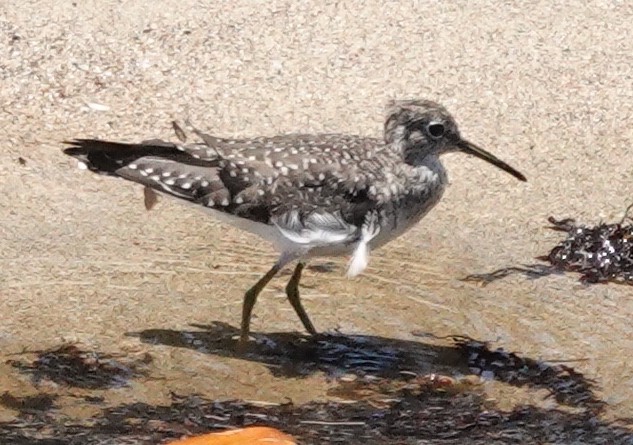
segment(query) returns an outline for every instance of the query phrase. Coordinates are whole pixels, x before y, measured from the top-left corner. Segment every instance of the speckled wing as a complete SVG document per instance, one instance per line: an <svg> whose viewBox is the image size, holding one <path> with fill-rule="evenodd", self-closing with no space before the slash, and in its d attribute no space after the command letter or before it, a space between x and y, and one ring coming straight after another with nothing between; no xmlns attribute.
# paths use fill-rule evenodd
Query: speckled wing
<svg viewBox="0 0 633 445"><path fill-rule="evenodd" d="M139 183L158 191L216 210L253 221L277 226L284 236L293 242L310 246L351 241L358 237L367 213L376 206L369 184L381 169L364 155L377 141L341 135L295 135L239 140L224 139L199 134L205 143L195 144L174 144L157 140L136 144L127 144L89 139L79 139L69 142L72 146L64 152L78 159L89 169L97 173L116 176Z"/></svg>
<svg viewBox="0 0 633 445"><path fill-rule="evenodd" d="M149 141L139 144L130 144L90 139L76 139L67 143L73 146L65 149L65 153L78 159L81 165L96 173L124 178L169 195L211 208L231 213L245 213L259 222L268 222L269 216L262 208L256 209L264 191L258 192L253 186L254 174L248 174L245 166L239 169L239 177L236 164L230 164L205 144L180 145L156 140ZM247 200L249 194L253 195Z"/></svg>
<svg viewBox="0 0 633 445"><path fill-rule="evenodd" d="M382 173L385 167L368 155L382 144L378 140L338 134L322 135L304 135L297 134L265 138L213 141L214 150L224 159L222 163L229 172L235 171L238 178L247 173L254 175L255 189L260 196L253 202L252 193L248 188L237 195L236 199L242 202L242 195L251 192L243 197L243 204L233 210L233 214L254 220L253 210L263 203L268 215L268 223L276 226L284 236L295 244L303 245L307 248L336 244L344 244L357 241L361 235L361 228L366 222L367 214L377 207L376 188L370 186Z"/></svg>

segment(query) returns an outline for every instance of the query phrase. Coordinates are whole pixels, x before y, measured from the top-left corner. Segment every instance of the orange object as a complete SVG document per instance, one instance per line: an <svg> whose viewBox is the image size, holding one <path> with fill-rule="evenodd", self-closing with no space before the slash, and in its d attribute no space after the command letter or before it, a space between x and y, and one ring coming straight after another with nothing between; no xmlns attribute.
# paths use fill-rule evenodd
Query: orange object
<svg viewBox="0 0 633 445"><path fill-rule="evenodd" d="M165 445L298 445L292 437L276 429L268 427L249 427L240 429L230 430L202 435L171 442Z"/></svg>

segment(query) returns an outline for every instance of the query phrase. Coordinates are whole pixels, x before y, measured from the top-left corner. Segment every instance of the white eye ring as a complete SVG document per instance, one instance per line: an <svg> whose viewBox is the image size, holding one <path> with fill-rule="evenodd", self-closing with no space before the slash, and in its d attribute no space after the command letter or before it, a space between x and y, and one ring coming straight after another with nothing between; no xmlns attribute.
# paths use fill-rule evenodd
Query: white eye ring
<svg viewBox="0 0 633 445"><path fill-rule="evenodd" d="M445 127L443 123L434 121L435 122L431 122L427 125L426 130L429 136L434 139L438 139L444 136L445 132Z"/></svg>

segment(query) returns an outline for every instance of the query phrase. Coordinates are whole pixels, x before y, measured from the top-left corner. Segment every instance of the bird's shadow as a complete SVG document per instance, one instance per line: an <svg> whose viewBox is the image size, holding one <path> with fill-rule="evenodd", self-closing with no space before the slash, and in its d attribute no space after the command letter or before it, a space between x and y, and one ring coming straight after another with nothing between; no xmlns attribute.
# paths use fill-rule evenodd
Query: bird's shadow
<svg viewBox="0 0 633 445"><path fill-rule="evenodd" d="M215 322L210 325L193 325L191 330L152 329L126 334L139 338L142 342L190 349L211 355L237 358L264 364L274 376L284 378L301 378L317 373L322 373L334 380L344 376L368 377L388 381L407 381L415 376L435 374L454 376L476 374L487 380L496 380L517 387L532 389L546 389L554 400L563 405L587 409L593 412L602 411L604 404L595 393L596 387L594 382L569 366L545 362L498 348L492 349L489 343L462 336L438 338L431 335L415 334L421 337L434 338L432 342L386 338L378 336L352 335L333 333L310 336L294 333L256 333L247 351L236 353L239 329L225 323Z"/></svg>
<svg viewBox="0 0 633 445"><path fill-rule="evenodd" d="M152 329L125 334L139 338L143 343L158 344L191 349L207 354L241 359L265 364L275 377L297 378L306 377L317 372L322 372L333 378L346 374L353 374L358 376L373 375L388 378L397 378L401 372L417 372L439 357L443 360L457 365L459 360L454 351L452 359L448 348L418 342L360 335L344 335L336 332L311 336L294 332L251 333L251 341L245 350L238 352L239 329L226 323L215 322L209 325L191 324L191 330Z"/></svg>

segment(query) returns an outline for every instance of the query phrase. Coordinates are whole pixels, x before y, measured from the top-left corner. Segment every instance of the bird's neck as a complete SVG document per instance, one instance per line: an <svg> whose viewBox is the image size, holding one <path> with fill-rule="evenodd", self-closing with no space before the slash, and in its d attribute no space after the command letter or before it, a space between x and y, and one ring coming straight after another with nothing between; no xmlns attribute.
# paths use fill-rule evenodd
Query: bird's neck
<svg viewBox="0 0 633 445"><path fill-rule="evenodd" d="M419 160L418 158L416 164L409 164L413 176L420 182L435 182L442 185L447 183L447 175L444 167L440 160L438 155L434 154L429 154Z"/></svg>

